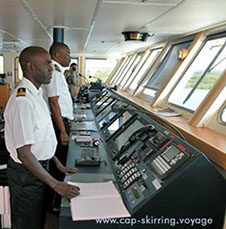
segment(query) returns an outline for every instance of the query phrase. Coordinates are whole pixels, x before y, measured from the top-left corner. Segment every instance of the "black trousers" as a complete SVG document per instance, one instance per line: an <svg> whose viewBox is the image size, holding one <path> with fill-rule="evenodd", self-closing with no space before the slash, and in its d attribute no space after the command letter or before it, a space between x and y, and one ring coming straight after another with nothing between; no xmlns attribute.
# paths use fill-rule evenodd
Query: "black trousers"
<svg viewBox="0 0 226 229"><path fill-rule="evenodd" d="M60 134L60 130L57 126L54 120L52 119L53 120L53 124L57 139L58 142L56 150L55 155L64 166L66 166L67 155L68 151L68 145L65 145L67 146L61 144ZM63 181L64 177L64 174L63 174L57 170L54 162L50 161L50 174L57 179L61 181ZM63 123L64 123L67 134L69 135L70 131L70 124L68 120L69 119L63 118Z"/></svg>
<svg viewBox="0 0 226 229"><path fill-rule="evenodd" d="M61 144L60 134L60 130L57 126L53 118L52 119L54 128L58 143L57 146L56 150L55 155L64 166L66 166L67 155L68 151L68 145L65 145L67 146ZM48 188L48 210L52 211L54 209L59 209L61 201L61 196L55 192L50 188ZM63 181L65 176L64 174L59 171L56 167L54 162L52 161L50 161L49 171L52 176L57 180L59 181ZM70 124L68 120L69 119L63 118L63 123L64 123L67 134L69 135L70 131Z"/></svg>
<svg viewBox="0 0 226 229"><path fill-rule="evenodd" d="M44 227L47 209L45 197L47 185L43 182L34 176L23 164L16 163L10 158L8 162L8 166L7 173L9 186L10 196L11 215L12 229L25 229L29 228L36 229L43 229ZM48 162L40 162L44 169L48 170Z"/></svg>

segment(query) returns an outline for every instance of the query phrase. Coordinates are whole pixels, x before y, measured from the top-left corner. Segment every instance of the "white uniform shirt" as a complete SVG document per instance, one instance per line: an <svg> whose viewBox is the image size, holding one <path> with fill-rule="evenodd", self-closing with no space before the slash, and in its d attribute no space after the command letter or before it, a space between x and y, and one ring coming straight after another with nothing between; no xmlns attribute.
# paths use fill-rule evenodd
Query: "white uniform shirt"
<svg viewBox="0 0 226 229"><path fill-rule="evenodd" d="M43 98L42 90L41 88L37 89L32 82L25 78L23 79L16 89L13 92L7 104L6 109L4 113L5 121L5 140L7 149L9 152L11 157L15 162L20 163L16 149L26 145L31 145L31 151L34 156L39 160L46 160L52 158L54 155L57 143L57 142L52 122L49 110L46 103ZM22 95L17 91L22 87Z"/></svg>
<svg viewBox="0 0 226 229"><path fill-rule="evenodd" d="M70 120L74 120L73 113L73 105L71 97L66 80L64 74L63 75L64 70L62 66L58 63L56 61L52 60L53 66L53 73L52 78L50 84L42 85L42 86L44 93L44 97L48 104L48 98L51 97L59 96L58 102L61 110L61 113L62 117L67 118Z"/></svg>

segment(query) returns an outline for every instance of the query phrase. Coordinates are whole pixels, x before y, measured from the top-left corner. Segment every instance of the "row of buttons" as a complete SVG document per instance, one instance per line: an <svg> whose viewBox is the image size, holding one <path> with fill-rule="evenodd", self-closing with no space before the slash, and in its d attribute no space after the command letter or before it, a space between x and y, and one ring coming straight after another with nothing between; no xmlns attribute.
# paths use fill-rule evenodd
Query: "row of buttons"
<svg viewBox="0 0 226 229"><path fill-rule="evenodd" d="M138 172L132 175L132 176L128 178L129 179L124 182L123 178L122 177L121 181L123 184L123 188L125 189L130 185L138 178L142 175L140 174L142 173Z"/></svg>
<svg viewBox="0 0 226 229"><path fill-rule="evenodd" d="M133 161L134 160L130 160L122 166L118 168L118 176L121 182L122 186L124 189L126 188L130 185L138 178L142 175L141 174Z"/></svg>
<svg viewBox="0 0 226 229"><path fill-rule="evenodd" d="M159 173L160 171L160 174L164 174L165 173L171 168L164 160L161 156L156 157L153 161L153 163L154 167L158 170ZM157 169L156 167L157 165Z"/></svg>
<svg viewBox="0 0 226 229"><path fill-rule="evenodd" d="M133 167L129 169L127 168L120 172L119 177L122 178L124 176L129 176L136 172L137 172L137 168L135 167Z"/></svg>

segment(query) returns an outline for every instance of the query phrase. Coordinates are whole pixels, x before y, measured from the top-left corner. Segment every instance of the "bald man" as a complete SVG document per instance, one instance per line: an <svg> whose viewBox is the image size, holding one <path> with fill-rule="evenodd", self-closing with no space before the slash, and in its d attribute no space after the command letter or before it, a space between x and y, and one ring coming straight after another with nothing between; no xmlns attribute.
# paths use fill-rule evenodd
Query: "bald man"
<svg viewBox="0 0 226 229"><path fill-rule="evenodd" d="M24 77L20 84L13 92L8 103L4 114L5 118L5 138L6 146L10 154L7 171L10 193L11 215L12 229L23 229L27 228L36 229L43 229L44 227L46 210L44 206L45 200L44 201L45 190L48 185L59 194L65 197L71 198L79 194L79 187L69 185L65 183L58 181L49 174L47 170L50 158L56 163L56 167L63 173L72 172L76 172L76 169L65 168L54 155L57 143L55 134L47 105L43 99L41 85L50 83L52 76L51 58L46 50L40 47L28 47L21 52L19 59L22 69Z"/></svg>

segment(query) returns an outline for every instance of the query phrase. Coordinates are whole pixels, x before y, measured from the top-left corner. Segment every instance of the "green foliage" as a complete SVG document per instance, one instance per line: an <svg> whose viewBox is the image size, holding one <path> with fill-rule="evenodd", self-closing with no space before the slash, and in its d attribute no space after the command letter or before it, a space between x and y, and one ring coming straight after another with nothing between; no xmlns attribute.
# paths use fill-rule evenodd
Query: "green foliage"
<svg viewBox="0 0 226 229"><path fill-rule="evenodd" d="M97 77L95 78L93 78L89 79L89 82L92 82L98 80L96 79L97 78L100 79L101 79L103 83L104 83L110 74L112 70L110 69L103 69L101 70L97 70L94 76L95 77ZM86 76L88 78L90 74L90 73L89 69Z"/></svg>
<svg viewBox="0 0 226 229"><path fill-rule="evenodd" d="M200 89L211 89L212 87L216 82L220 76L220 73L214 72L216 73L207 73L200 83L199 84L197 88ZM201 76L202 74L202 72L195 72L188 82L187 83L185 87L186 88L193 88Z"/></svg>

